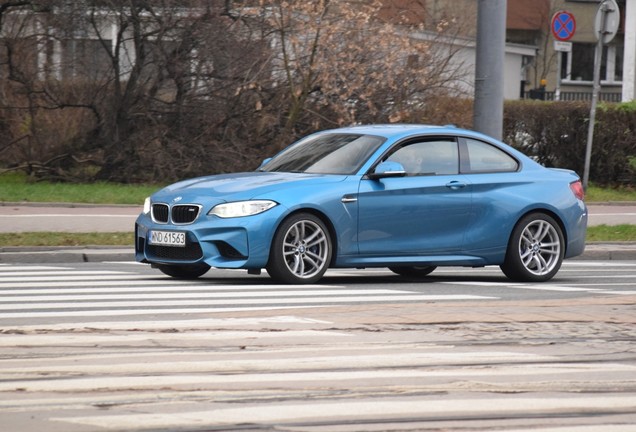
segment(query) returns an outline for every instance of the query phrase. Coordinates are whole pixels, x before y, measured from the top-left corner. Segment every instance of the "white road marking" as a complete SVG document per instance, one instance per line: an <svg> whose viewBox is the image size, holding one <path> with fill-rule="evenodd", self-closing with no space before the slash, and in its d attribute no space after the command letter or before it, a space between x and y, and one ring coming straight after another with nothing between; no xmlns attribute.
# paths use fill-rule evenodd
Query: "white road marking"
<svg viewBox="0 0 636 432"><path fill-rule="evenodd" d="M0 275L5 274L5 272L16 271L31 271L35 272L47 270L73 270L69 267L49 266L40 266L32 265L34 266L20 265L4 264L0 264Z"/></svg>
<svg viewBox="0 0 636 432"><path fill-rule="evenodd" d="M281 298L271 299L266 298L252 299L208 300L202 301L180 300L161 301L157 300L125 301L98 302L82 303L36 303L9 305L10 310L33 310L42 309L46 310L84 308L143 307L196 306L234 305L293 304L327 304L359 302L421 301L458 300L493 299L494 297L467 295L371 295L369 296L345 296L318 298ZM6 318L8 314L0 313L0 318Z"/></svg>
<svg viewBox="0 0 636 432"><path fill-rule="evenodd" d="M278 373L293 374L299 381L304 380L307 372L314 373L318 370L324 370L323 374L334 374L333 379L337 379L349 369L363 369L376 370L378 380L384 376L384 368L419 368L425 366L437 366L421 372L428 378L451 377L464 378L484 377L527 376L544 379L564 379L566 374L613 374L636 373L636 365L613 363L574 364L570 363L536 363L542 361L551 361L555 357L511 352L404 352L392 354L362 354L352 355L273 358L263 359L234 359L230 362L219 359L176 361L143 361L127 363L78 363L76 359L68 360L51 359L50 364L33 366L3 366L1 373L3 379L12 380L11 385L29 385L16 379L31 380L35 374L40 382L62 379L74 379L82 375L97 374L138 375L175 373L176 375L202 373L214 374L222 380L209 383L224 383L230 378L223 374L238 373L252 374L256 380L260 377L267 382L277 379ZM290 336L303 337L349 337L353 335L334 332L290 332ZM258 336L251 332L245 335L238 332L229 332L226 339L239 338L272 338L284 336L268 333ZM213 336L215 340L223 340L223 335L216 332ZM483 368L483 365L492 365L498 363L496 367ZM66 344L67 339L60 339L60 343ZM391 347L383 346L387 351Z"/></svg>
<svg viewBox="0 0 636 432"><path fill-rule="evenodd" d="M344 333L329 331L299 330L286 330L283 335L278 332L238 331L227 331L215 332L205 331L182 333L154 333L150 334L141 332L121 334L61 334L9 335L0 336L0 347L10 347L14 346L27 347L64 345L65 346L74 345L125 344L137 342L152 341L160 342L174 340L195 342L200 341L226 340L237 341L248 339L252 341L262 339L299 337L304 338L326 337L330 338L339 337L349 337L353 335ZM3 368L0 372L0 377L9 371Z"/></svg>
<svg viewBox="0 0 636 432"><path fill-rule="evenodd" d="M623 261L618 262L598 261L564 261L562 268L573 267L584 267L588 268L593 267L597 267L601 268L608 267L632 267L636 266L636 263L627 262Z"/></svg>
<svg viewBox="0 0 636 432"><path fill-rule="evenodd" d="M280 316L263 317L217 318L179 319L144 321L90 321L52 324L48 323L45 325L37 324L3 327L3 330L12 330L26 332L45 328L49 331L73 331L79 328L84 328L110 330L149 330L164 329L187 330L199 328L212 328L232 326L256 326L260 329L264 326L275 324L333 324L328 321L290 315L278 315Z"/></svg>
<svg viewBox="0 0 636 432"><path fill-rule="evenodd" d="M553 412L568 412L636 410L636 398L630 395L620 396L606 396L600 399L597 395L580 397L548 396L539 398L525 397L514 397L509 395L504 397L436 400L417 398L401 400L340 401L336 402L281 404L277 406L265 404L200 411L190 411L171 413L154 413L73 417L58 417L51 420L81 424L113 430L135 430L141 425L147 428L184 428L190 426L241 424L248 418L252 424L324 419L346 419L366 417L372 418L410 416L419 418L458 415L466 416L491 414L499 416L514 413L523 414Z"/></svg>
<svg viewBox="0 0 636 432"><path fill-rule="evenodd" d="M256 307L247 307L236 307L182 308L160 309L132 309L110 310L74 310L59 312L35 312L13 313L0 313L0 319L31 318L50 318L98 316L107 317L138 315L193 314L200 313L204 314L236 312L251 311L259 311L297 309L308 308L313 306L278 306Z"/></svg>
<svg viewBox="0 0 636 432"><path fill-rule="evenodd" d="M90 282L96 279L113 281L118 280L126 280L147 279L150 277L145 275L127 274L123 271L122 274L115 274L102 276L98 273L89 273L82 275L70 275L66 276L62 275L51 276L47 275L43 276L29 276L7 277L1 277L2 284L0 284L0 287L9 282L20 282L24 283L46 281L46 282L63 281L85 281L84 283Z"/></svg>
<svg viewBox="0 0 636 432"><path fill-rule="evenodd" d="M513 289L524 289L546 291L551 291L574 292L581 291L586 292L603 291L603 289L597 288L585 288L566 286L548 284L526 285L519 283L482 282L470 282L459 281L455 282L442 282L443 284L454 285L472 286L495 287L503 287Z"/></svg>
<svg viewBox="0 0 636 432"><path fill-rule="evenodd" d="M121 289L127 289L137 287L152 286L154 292L154 287L181 287L185 289L232 290L242 289L259 290L274 290L281 289L298 288L299 285L273 285L265 284L241 285L237 284L233 285L219 285L206 281L204 278L197 281L181 281L169 278L163 278L153 279L149 277L140 276L139 278L130 278L130 283ZM5 288L23 288L29 291L33 288L60 287L79 287L88 290L98 287L110 287L114 290L124 285L120 279L115 280L83 281L66 281L39 282L22 283L10 282L11 283L0 282L0 290L4 291ZM308 289L329 287L332 288L340 287L344 288L346 286L334 285L300 285ZM90 288L86 287L90 284Z"/></svg>
<svg viewBox="0 0 636 432"><path fill-rule="evenodd" d="M413 294L412 291L380 289L365 289L357 290L323 289L256 292L246 292L240 289L235 292L209 292L214 290L208 288L207 292L201 292L191 293L187 292L157 293L152 294L152 299L186 299L223 298L228 299L243 298L284 297L336 296L353 295L359 296L388 294ZM101 295L93 294L58 295L25 295L6 297L0 297L0 309L3 304L25 302L52 302L73 301L106 300L117 302L124 300L148 299L148 292L141 292L136 294L105 294ZM85 303L77 303L81 305Z"/></svg>
<svg viewBox="0 0 636 432"><path fill-rule="evenodd" d="M606 291L604 292L608 294L623 295L636 295L636 291L613 291L609 290L611 291Z"/></svg>
<svg viewBox="0 0 636 432"><path fill-rule="evenodd" d="M506 367L499 373L491 369L463 367L440 370L426 370L418 368L362 369L356 367L356 370L266 372L246 373L234 369L235 373L217 372L208 370L206 374L179 374L178 370L174 375L144 375L144 370L138 370L135 375L123 376L119 373L115 376L102 376L86 378L74 376L63 378L59 377L21 380L0 382L0 392L6 392L20 388L27 392L69 392L90 391L96 389L114 391L120 391L130 389L148 389L175 386L185 386L194 384L200 387L245 384L256 384L335 381L340 383L344 381L372 380L373 382L381 380L425 380L437 378L464 378L516 376L535 376L540 374L531 367L523 368ZM554 372L545 372L549 375L560 375L566 372L573 373L583 372L568 369L567 365L550 369ZM631 369L620 369L615 372L635 371ZM486 359L482 364L489 364Z"/></svg>
<svg viewBox="0 0 636 432"><path fill-rule="evenodd" d="M53 271L46 271L46 270L34 272L35 271L27 271L23 270L19 271L5 271L0 274L0 280L15 280L16 275L21 277L16 280L29 280L25 276L34 277L43 277L41 278L52 276L89 276L93 277L111 275L135 275L135 273L122 271L100 270L85 271L73 270L60 270L56 269Z"/></svg>
<svg viewBox="0 0 636 432"><path fill-rule="evenodd" d="M32 283L20 289L3 289L0 283L0 292L4 295L21 295L52 294L77 294L88 293L92 294L105 293L146 293L150 292L154 293L167 292L195 292L199 291L208 292L221 292L225 291L236 292L249 292L264 291L281 292L301 289L305 291L310 291L314 289L334 289L344 291L347 287L335 285L227 285L205 284L188 282L170 281L165 281L171 283L159 284L156 286L138 281L136 281L130 285L122 287L122 282L117 282L112 285L101 285L94 287L95 284L91 282L88 288L86 283L77 284L77 288L64 288L67 284L59 283L51 284L56 288L31 288ZM149 285L153 286L151 290L147 287Z"/></svg>

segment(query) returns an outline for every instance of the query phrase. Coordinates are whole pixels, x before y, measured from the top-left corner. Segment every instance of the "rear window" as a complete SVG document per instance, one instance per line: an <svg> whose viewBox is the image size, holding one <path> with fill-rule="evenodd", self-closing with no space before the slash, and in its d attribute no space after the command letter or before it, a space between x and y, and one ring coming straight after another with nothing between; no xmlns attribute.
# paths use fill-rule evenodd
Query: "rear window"
<svg viewBox="0 0 636 432"><path fill-rule="evenodd" d="M514 172L519 169L519 162L507 153L497 147L478 140L465 138L463 142L465 145L466 153L462 159L462 173Z"/></svg>

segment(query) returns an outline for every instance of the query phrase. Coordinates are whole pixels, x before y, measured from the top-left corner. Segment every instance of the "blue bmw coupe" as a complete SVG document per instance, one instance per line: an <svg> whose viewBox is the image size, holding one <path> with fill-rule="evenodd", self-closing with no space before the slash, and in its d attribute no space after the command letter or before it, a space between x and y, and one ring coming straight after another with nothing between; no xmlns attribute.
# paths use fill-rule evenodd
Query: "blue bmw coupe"
<svg viewBox="0 0 636 432"><path fill-rule="evenodd" d="M176 278L198 278L213 268L247 269L250 274L259 274L263 268L277 281L294 284L315 283L330 268L387 267L398 275L423 278L439 266L499 266L506 276L516 281L547 282L558 272L563 260L583 253L588 219L581 179L571 170L545 168L509 146L484 135L460 128L417 125L372 125L329 130L309 135L264 162L257 171L209 176L182 181L158 191L147 199L135 227L136 259Z"/></svg>

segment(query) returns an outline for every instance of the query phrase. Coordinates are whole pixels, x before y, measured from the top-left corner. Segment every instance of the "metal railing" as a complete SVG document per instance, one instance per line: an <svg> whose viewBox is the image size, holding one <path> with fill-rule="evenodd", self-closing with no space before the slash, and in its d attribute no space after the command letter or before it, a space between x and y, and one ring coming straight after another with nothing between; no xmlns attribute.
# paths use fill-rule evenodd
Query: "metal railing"
<svg viewBox="0 0 636 432"><path fill-rule="evenodd" d="M582 92L560 91L560 101L591 101L592 97L592 92ZM537 90L533 89L528 91L524 95L524 99L529 99L551 101L555 101L555 92L551 91ZM605 102L621 102L622 98L622 93L618 92L601 92L599 95L599 100Z"/></svg>

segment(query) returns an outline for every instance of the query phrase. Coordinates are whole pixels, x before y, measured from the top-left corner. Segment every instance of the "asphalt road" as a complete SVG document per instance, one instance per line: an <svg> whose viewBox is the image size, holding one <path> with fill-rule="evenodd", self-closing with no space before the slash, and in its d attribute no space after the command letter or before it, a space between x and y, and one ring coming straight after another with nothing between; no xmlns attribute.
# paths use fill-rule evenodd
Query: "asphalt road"
<svg viewBox="0 0 636 432"><path fill-rule="evenodd" d="M68 206L5 204L0 206L0 232L40 232L44 231L71 232L128 232L133 230L135 219L141 211L141 207L131 206ZM607 205L589 204L589 226L604 224L608 225L629 224L636 224L636 203Z"/></svg>
<svg viewBox="0 0 636 432"><path fill-rule="evenodd" d="M268 279L234 271L211 271L200 281L175 281L144 265L127 262L42 265L0 264L0 416L3 431L37 432L158 431L281 431L293 432L438 431L631 432L636 428L636 262L567 261L556 279L547 284L517 284L508 282L497 269L440 269L421 282L403 280L384 270L331 271L319 286L277 286Z"/></svg>

